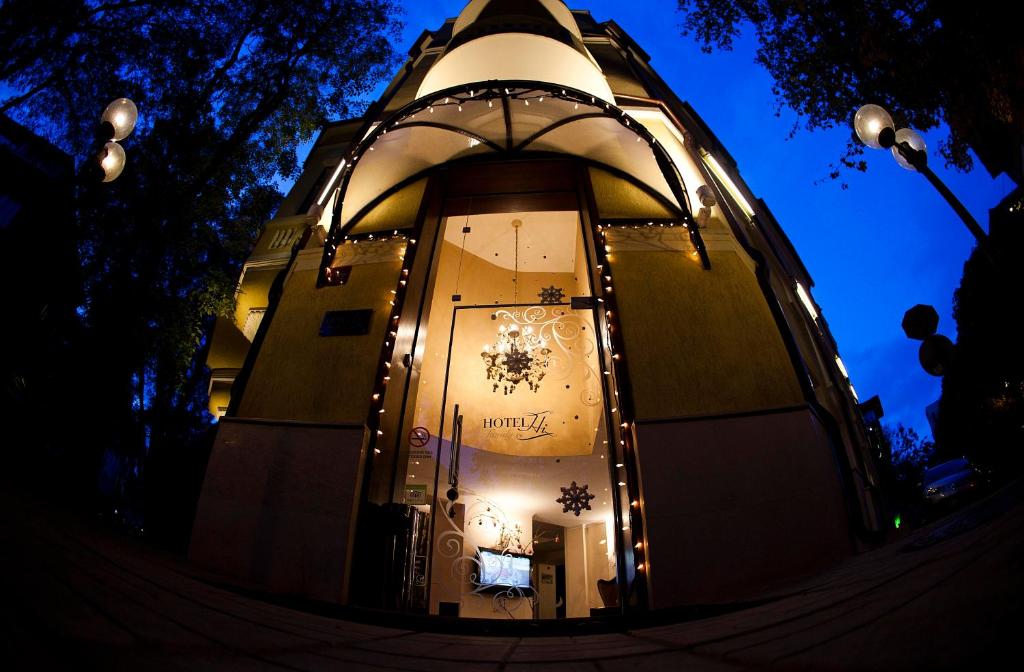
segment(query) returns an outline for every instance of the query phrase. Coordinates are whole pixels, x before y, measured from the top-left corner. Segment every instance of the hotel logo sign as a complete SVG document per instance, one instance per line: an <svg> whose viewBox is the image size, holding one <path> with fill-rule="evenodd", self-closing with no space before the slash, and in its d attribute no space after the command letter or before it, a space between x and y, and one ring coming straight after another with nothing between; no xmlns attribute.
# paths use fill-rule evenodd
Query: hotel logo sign
<svg viewBox="0 0 1024 672"><path fill-rule="evenodd" d="M551 411L530 412L517 416L495 417L484 418L482 422L482 429L492 436L500 436L525 441L554 436L548 429Z"/></svg>

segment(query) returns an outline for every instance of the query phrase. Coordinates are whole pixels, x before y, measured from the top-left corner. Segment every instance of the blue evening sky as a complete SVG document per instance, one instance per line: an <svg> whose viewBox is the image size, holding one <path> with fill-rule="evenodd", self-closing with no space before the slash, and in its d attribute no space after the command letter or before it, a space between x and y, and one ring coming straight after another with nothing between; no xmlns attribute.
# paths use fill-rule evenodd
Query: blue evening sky
<svg viewBox="0 0 1024 672"><path fill-rule="evenodd" d="M573 9L589 9L597 21L613 19L651 56L651 65L683 100L690 102L735 159L741 174L755 195L765 200L797 249L814 280L813 294L829 323L861 400L879 394L886 412L885 422L911 425L924 435L931 435L923 408L940 396L940 380L925 373L917 363L917 343L904 337L900 324L904 310L918 303L933 304L940 313L940 332L955 338L951 299L974 241L963 224L923 177L901 169L887 152L868 150L868 173L849 171L838 181L827 180L830 162L837 160L850 134L849 128L800 133L786 140L796 115L775 116L769 75L753 61L757 43L752 39L740 39L732 52L701 53L692 37L681 38L675 0L645 0L626 3L609 0L581 0L567 3ZM944 169L939 158L932 167L987 229L987 211L1012 190L1012 182L1004 176L993 180L979 164L970 175ZM405 0L406 24L399 50L403 55L423 29L435 29L465 6L465 0ZM929 147L935 147L942 134L925 133Z"/></svg>

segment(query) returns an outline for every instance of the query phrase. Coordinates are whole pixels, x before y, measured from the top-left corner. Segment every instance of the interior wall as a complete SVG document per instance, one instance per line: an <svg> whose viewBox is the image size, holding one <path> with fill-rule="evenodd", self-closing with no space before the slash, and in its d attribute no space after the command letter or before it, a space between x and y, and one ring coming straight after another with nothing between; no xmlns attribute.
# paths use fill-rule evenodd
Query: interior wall
<svg viewBox="0 0 1024 672"><path fill-rule="evenodd" d="M606 535L609 526L602 523L593 523L583 526L586 548L586 555L587 595L589 607L593 609L603 608L604 604L599 592L597 581L612 579L615 575L615 569L613 545Z"/></svg>
<svg viewBox="0 0 1024 672"><path fill-rule="evenodd" d="M590 609L588 583L586 567L586 549L583 525L572 527L567 527L565 531L565 573L566 595L566 618L584 618L590 616Z"/></svg>

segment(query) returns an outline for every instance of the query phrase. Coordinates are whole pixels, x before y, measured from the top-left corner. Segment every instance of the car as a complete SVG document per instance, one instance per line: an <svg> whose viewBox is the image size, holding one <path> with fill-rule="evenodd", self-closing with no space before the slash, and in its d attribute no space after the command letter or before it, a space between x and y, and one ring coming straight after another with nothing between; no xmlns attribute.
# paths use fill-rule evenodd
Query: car
<svg viewBox="0 0 1024 672"><path fill-rule="evenodd" d="M959 499L964 499L975 493L980 492L985 484L983 472L965 458L958 458L927 468L923 476L922 485L923 497L928 504L933 506Z"/></svg>

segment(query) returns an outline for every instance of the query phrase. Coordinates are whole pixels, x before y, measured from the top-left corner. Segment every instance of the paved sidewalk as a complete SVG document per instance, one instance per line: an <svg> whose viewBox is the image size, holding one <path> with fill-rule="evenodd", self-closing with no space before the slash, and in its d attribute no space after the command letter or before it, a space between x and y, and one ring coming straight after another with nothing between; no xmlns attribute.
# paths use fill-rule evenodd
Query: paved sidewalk
<svg viewBox="0 0 1024 672"><path fill-rule="evenodd" d="M527 671L668 670L813 670L1020 669L1011 654L1024 620L1024 484L1015 484L956 514L880 550L860 556L760 606L700 620L579 637L489 637L419 632L330 618L259 601L200 580L187 565L52 511L32 510L23 498L0 492L0 516L7 533L1 553L3 634L1 654L5 669L201 670L206 669Z"/></svg>

